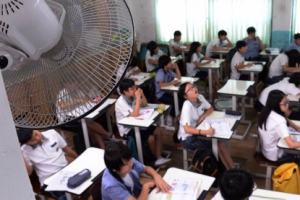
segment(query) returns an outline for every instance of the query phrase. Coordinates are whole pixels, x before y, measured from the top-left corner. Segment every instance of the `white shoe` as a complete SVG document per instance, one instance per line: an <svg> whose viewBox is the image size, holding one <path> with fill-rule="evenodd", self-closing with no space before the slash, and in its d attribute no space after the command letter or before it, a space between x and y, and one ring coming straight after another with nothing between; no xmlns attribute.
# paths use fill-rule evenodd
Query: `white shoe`
<svg viewBox="0 0 300 200"><path fill-rule="evenodd" d="M167 159L160 157L162 158L160 158L156 160L154 165L156 166L165 165L171 161L171 159Z"/></svg>
<svg viewBox="0 0 300 200"><path fill-rule="evenodd" d="M167 117L167 126L170 126L170 128L173 124L173 119L169 114Z"/></svg>

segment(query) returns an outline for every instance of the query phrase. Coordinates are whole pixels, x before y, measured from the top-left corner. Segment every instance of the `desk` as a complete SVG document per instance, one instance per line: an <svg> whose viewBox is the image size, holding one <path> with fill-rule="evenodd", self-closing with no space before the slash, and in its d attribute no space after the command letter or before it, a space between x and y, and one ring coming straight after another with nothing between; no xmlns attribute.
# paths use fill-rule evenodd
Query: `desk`
<svg viewBox="0 0 300 200"><path fill-rule="evenodd" d="M183 61L185 62L185 53L188 53L189 51L188 49L185 49L186 47L185 46L180 47L183 49L178 50L179 52L181 52ZM184 48L183 48L184 47Z"/></svg>
<svg viewBox="0 0 300 200"><path fill-rule="evenodd" d="M264 49L263 51L260 52L260 55L265 56L269 56L269 62L272 62L273 58L274 57L278 56L280 53L281 52L276 52L266 53Z"/></svg>
<svg viewBox="0 0 300 200"><path fill-rule="evenodd" d="M287 95L288 100L290 101L290 105L295 106L299 106L300 104L300 100L299 102L300 96L300 95L294 95L288 94L290 95Z"/></svg>
<svg viewBox="0 0 300 200"><path fill-rule="evenodd" d="M215 180L215 178L197 173L192 172L176 168L172 167L173 168L169 168L166 173L163 177L164 180L168 182L170 178L174 178L174 177L178 178L197 179L201 180L201 184L199 192L199 196L202 192L208 192ZM156 193L156 189L154 188L148 197L148 200L158 200L162 198L162 192ZM203 198L204 199L205 195Z"/></svg>
<svg viewBox="0 0 300 200"><path fill-rule="evenodd" d="M219 69L221 64L222 61L223 63L224 59L217 59L215 60L217 61L212 64L208 64L197 68L204 69L208 69L208 73L209 87L209 102L213 103L212 102L212 92L213 94L212 87L212 69Z"/></svg>
<svg viewBox="0 0 300 200"><path fill-rule="evenodd" d="M178 93L177 95L179 87L180 86L178 86L170 85L172 86L162 87L161 90L166 92L169 93L173 93L174 102L175 110L175 115L178 116L179 112ZM200 78L186 77L181 77L181 83L189 82L193 83L198 81L199 79Z"/></svg>
<svg viewBox="0 0 300 200"><path fill-rule="evenodd" d="M229 51L234 47L222 47L224 48L214 51L212 49L211 53L215 54L219 54L220 55L220 59L223 59L223 54L225 54L229 53Z"/></svg>
<svg viewBox="0 0 300 200"><path fill-rule="evenodd" d="M224 95L233 97L232 98L232 110L235 111L236 111L236 97L241 97L242 99L242 119L241 123L246 124L248 124L248 127L245 132L243 136L241 136L234 134L232 138L244 140L242 139L244 139L252 124L250 121L246 121L245 118L245 97L247 93L247 89L252 85L254 84L254 81L250 81L236 80L229 79L225 85L219 90L218 89L218 93Z"/></svg>
<svg viewBox="0 0 300 200"><path fill-rule="evenodd" d="M159 114L157 110L155 110L150 118L151 119L143 119L143 120L132 118L134 117L125 117L116 123L129 127L130 128L134 128L138 154L140 163L143 163L143 154L141 140L140 132L140 128L142 129L146 129L156 121L156 119L162 115L160 114ZM152 108L156 107L158 105L156 104L148 104L147 107ZM164 111L166 111L171 106L166 105Z"/></svg>
<svg viewBox="0 0 300 200"><path fill-rule="evenodd" d="M144 78L138 81L135 81L135 85L139 87L140 86L149 82L151 81L149 80L151 80L156 76L151 77L150 74L151 73L146 73L142 72L137 75L140 75L144 76Z"/></svg>
<svg viewBox="0 0 300 200"><path fill-rule="evenodd" d="M277 147L284 150L284 152L290 153L293 154L300 154L300 148L295 149L289 148L289 147L285 140L281 138L280 138L277 143ZM290 121L294 122L297 126L300 126L300 121L292 120Z"/></svg>
<svg viewBox="0 0 300 200"><path fill-rule="evenodd" d="M49 185L50 182L57 176L61 173L65 171L67 172L71 171L72 172L79 172L86 168L90 170L91 172L91 177L86 181L80 185L80 187L72 189L67 189L66 194L67 200L71 200L73 199L71 194L70 193L77 195L81 195L85 190L93 184L93 179L103 171L106 167L104 161L104 150L96 148L91 147L91 148L86 149L80 156L71 163L58 172L47 179L44 182L45 185Z"/></svg>

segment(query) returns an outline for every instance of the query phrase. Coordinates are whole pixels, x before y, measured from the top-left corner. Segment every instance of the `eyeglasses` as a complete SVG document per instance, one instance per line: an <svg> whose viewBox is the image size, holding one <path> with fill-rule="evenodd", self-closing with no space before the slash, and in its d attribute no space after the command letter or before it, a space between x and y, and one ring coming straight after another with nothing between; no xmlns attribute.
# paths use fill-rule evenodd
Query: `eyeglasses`
<svg viewBox="0 0 300 200"><path fill-rule="evenodd" d="M194 89L197 89L197 86L193 84L185 93L186 94L190 91Z"/></svg>
<svg viewBox="0 0 300 200"><path fill-rule="evenodd" d="M280 104L278 104L284 106L289 105L289 100L287 99L284 103Z"/></svg>

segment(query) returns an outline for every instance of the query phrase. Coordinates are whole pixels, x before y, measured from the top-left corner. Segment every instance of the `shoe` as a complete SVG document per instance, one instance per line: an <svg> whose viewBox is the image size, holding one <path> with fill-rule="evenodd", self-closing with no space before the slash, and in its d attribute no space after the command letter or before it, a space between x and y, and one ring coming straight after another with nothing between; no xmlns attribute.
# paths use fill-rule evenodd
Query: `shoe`
<svg viewBox="0 0 300 200"><path fill-rule="evenodd" d="M160 157L162 158L157 159L154 164L156 166L165 165L171 161L171 159L167 159Z"/></svg>
<svg viewBox="0 0 300 200"><path fill-rule="evenodd" d="M169 114L167 117L167 126L170 126L171 127L173 123L173 119Z"/></svg>

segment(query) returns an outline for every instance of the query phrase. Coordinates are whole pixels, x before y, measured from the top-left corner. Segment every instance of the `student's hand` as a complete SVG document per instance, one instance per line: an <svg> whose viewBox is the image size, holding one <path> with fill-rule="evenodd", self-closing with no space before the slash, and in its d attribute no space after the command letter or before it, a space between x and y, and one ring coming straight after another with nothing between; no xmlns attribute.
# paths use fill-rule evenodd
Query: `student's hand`
<svg viewBox="0 0 300 200"><path fill-rule="evenodd" d="M246 64L246 67L250 67L253 66L253 63L250 63Z"/></svg>
<svg viewBox="0 0 300 200"><path fill-rule="evenodd" d="M175 80L171 82L173 86L174 85L179 84L181 82L179 80Z"/></svg>
<svg viewBox="0 0 300 200"><path fill-rule="evenodd" d="M177 69L178 67L179 66L175 63L173 63L172 66L173 69Z"/></svg>
<svg viewBox="0 0 300 200"><path fill-rule="evenodd" d="M216 63L216 59L215 59L210 60Z"/></svg>
<svg viewBox="0 0 300 200"><path fill-rule="evenodd" d="M138 80L136 78L132 78L132 79L134 82Z"/></svg>
<svg viewBox="0 0 300 200"><path fill-rule="evenodd" d="M168 193L170 191L171 187L168 183L167 184L163 178L162 180L162 178L158 173L154 178L153 176L154 180L154 181L156 185L156 193L160 192L161 190L164 193Z"/></svg>
<svg viewBox="0 0 300 200"><path fill-rule="evenodd" d="M147 183L143 184L143 187L145 187L150 190L151 188L155 187L155 182L153 181L148 181L150 182L145 182Z"/></svg>
<svg viewBox="0 0 300 200"><path fill-rule="evenodd" d="M141 89L139 88L135 91L135 95L136 99L140 99L141 97Z"/></svg>
<svg viewBox="0 0 300 200"><path fill-rule="evenodd" d="M206 135L214 135L215 131L215 129L214 128L210 128L209 130L208 128Z"/></svg>
<svg viewBox="0 0 300 200"><path fill-rule="evenodd" d="M258 36L254 37L258 40L260 40L260 38Z"/></svg>
<svg viewBox="0 0 300 200"><path fill-rule="evenodd" d="M84 104L86 101L84 99L80 98L75 98L75 102L78 104Z"/></svg>
<svg viewBox="0 0 300 200"><path fill-rule="evenodd" d="M139 88L137 89L140 90L140 93L142 97L144 94L142 89Z"/></svg>

